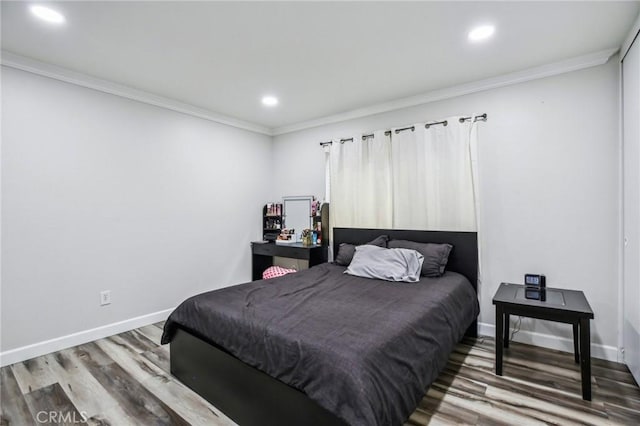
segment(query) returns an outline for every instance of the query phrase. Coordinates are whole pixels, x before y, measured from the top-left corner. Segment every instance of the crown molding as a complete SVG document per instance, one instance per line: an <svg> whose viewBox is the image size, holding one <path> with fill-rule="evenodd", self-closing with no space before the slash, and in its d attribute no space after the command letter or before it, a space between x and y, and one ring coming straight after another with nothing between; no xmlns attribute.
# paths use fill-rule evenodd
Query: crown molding
<svg viewBox="0 0 640 426"><path fill-rule="evenodd" d="M622 61L636 38L636 37L640 36L640 12L631 28L624 42L622 43L620 51L621 52L620 59Z"/></svg>
<svg viewBox="0 0 640 426"><path fill-rule="evenodd" d="M2 50L0 54L0 63L6 66L130 99L226 125L270 136L275 136L320 126L349 120L433 102L552 76L605 64L620 49L612 48L597 52L525 70L429 92L332 115L275 128L271 128L220 114L161 96L43 62ZM633 25L636 29L640 21Z"/></svg>
<svg viewBox="0 0 640 426"><path fill-rule="evenodd" d="M552 76L605 64L612 56L618 52L619 48L612 48L577 57L500 76L427 92L422 94L395 100L337 114L272 129L272 135L275 136L320 126L349 120L428 103L497 88Z"/></svg>
<svg viewBox="0 0 640 426"><path fill-rule="evenodd" d="M3 50L0 53L0 63L5 66L47 77L121 97L145 103L210 121L261 134L272 136L271 129L267 127L220 114L175 100L130 87L54 65L29 58Z"/></svg>

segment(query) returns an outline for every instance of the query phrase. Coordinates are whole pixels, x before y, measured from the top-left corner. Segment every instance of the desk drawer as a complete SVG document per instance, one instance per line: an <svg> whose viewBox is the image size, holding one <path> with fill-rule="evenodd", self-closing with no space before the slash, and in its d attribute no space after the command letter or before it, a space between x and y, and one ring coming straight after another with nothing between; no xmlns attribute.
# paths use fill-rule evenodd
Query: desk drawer
<svg viewBox="0 0 640 426"><path fill-rule="evenodd" d="M298 259L308 260L310 255L310 248L306 248L294 246L280 245L276 245L276 250L275 255L277 256Z"/></svg>
<svg viewBox="0 0 640 426"><path fill-rule="evenodd" d="M262 244L253 244L253 253L258 255L275 256L278 248L277 244L272 243L266 243Z"/></svg>
<svg viewBox="0 0 640 426"><path fill-rule="evenodd" d="M283 245L272 243L267 243L261 244L252 244L252 252L254 255L267 256L275 256L309 260L311 255L311 251L321 249L319 246L313 247L303 247L299 245Z"/></svg>

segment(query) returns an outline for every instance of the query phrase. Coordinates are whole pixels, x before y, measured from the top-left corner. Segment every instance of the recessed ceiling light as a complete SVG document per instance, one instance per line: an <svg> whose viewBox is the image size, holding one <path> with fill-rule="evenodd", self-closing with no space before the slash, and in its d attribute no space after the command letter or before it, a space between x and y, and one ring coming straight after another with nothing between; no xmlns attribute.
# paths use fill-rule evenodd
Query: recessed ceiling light
<svg viewBox="0 0 640 426"><path fill-rule="evenodd" d="M38 5L34 5L30 7L31 12L37 17L45 21L50 23L61 24L65 22L65 17L60 13L50 8Z"/></svg>
<svg viewBox="0 0 640 426"><path fill-rule="evenodd" d="M468 37L469 40L474 42L484 40L492 36L495 31L495 27L492 25L486 25L480 26L475 28L469 32Z"/></svg>
<svg viewBox="0 0 640 426"><path fill-rule="evenodd" d="M278 100L276 97L272 96L264 96L262 99L262 103L267 106L275 106L278 104Z"/></svg>

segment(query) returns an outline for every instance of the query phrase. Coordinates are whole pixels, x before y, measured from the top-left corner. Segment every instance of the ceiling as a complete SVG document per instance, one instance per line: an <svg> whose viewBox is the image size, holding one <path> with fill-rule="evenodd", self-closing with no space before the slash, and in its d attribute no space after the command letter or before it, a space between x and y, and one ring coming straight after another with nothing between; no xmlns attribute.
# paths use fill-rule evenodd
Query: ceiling
<svg viewBox="0 0 640 426"><path fill-rule="evenodd" d="M29 13L30 2L2 1L2 50L159 95L197 107L273 129L443 88L496 76L620 46L638 14L640 2L254 2L48 2L49 6L65 14L66 24L56 26L39 21ZM468 30L484 22L496 25L496 34L486 42L472 44L467 39ZM273 108L264 107L259 100L268 93L280 98L280 104Z"/></svg>

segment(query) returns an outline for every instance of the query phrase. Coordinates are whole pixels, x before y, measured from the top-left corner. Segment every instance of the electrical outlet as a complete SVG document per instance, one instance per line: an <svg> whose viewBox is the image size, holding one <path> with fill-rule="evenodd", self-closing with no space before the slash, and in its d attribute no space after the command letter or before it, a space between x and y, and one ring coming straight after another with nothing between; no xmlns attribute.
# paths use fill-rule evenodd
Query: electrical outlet
<svg viewBox="0 0 640 426"><path fill-rule="evenodd" d="M100 294L100 304L101 306L108 305L111 303L111 294L110 290L105 290L107 291L102 291Z"/></svg>

